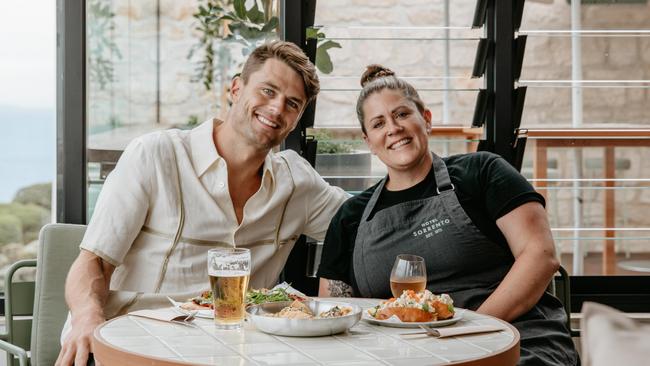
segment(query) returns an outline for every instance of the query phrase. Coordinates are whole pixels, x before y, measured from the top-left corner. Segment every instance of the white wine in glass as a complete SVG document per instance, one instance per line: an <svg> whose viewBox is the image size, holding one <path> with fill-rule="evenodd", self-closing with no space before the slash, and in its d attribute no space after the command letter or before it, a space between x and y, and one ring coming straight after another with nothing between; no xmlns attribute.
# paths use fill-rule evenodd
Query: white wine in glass
<svg viewBox="0 0 650 366"><path fill-rule="evenodd" d="M427 282L426 267L424 259L420 256L405 254L400 254L397 257L391 272L390 283L391 291L394 297L398 297L401 296L404 290L412 290L416 292L424 290Z"/></svg>

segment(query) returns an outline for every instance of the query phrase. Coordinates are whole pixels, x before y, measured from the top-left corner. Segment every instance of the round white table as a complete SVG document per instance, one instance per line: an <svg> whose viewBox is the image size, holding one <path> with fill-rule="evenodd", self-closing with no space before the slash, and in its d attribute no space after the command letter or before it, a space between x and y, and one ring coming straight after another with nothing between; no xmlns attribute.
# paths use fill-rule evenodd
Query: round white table
<svg viewBox="0 0 650 366"><path fill-rule="evenodd" d="M470 335L440 339L424 335L404 335L404 333L422 331L418 329L394 328L372 325L362 320L347 332L331 336L306 338L269 335L256 330L249 322L240 330L217 330L211 319L196 319L193 326L175 324L129 315L122 316L106 322L95 330L93 344L95 358L104 365L187 365L191 364L230 365L400 365L408 366L427 365L515 365L519 357L519 333L513 326L501 320L466 310L461 321L451 326L480 325L503 325L505 329L498 332ZM365 309L376 305L377 300L363 299L335 299L357 304Z"/></svg>

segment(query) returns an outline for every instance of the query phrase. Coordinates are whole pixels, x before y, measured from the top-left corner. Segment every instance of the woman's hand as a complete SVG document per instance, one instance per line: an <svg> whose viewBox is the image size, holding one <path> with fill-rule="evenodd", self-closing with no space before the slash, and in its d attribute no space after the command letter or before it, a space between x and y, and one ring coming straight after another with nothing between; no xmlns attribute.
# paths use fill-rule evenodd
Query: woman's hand
<svg viewBox="0 0 650 366"><path fill-rule="evenodd" d="M494 316L507 321L512 321L530 310L539 300L559 267L559 263L555 255L555 247L545 209L539 202L529 202L518 207L497 220L497 225L505 237L515 259L513 266L492 295L479 307L478 312Z"/></svg>

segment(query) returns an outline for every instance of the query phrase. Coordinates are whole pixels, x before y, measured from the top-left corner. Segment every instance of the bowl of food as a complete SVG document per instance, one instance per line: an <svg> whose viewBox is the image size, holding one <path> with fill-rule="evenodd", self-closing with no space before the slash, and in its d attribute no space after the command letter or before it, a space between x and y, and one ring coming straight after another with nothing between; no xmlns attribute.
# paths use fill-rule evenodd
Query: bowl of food
<svg viewBox="0 0 650 366"><path fill-rule="evenodd" d="M284 302L298 300L303 301L308 300L306 296L296 291L284 284L280 284L272 289L260 288L262 289L250 289L246 294L245 305L250 306L270 302ZM170 298L170 302L181 312L193 312L197 317L206 318L214 318L213 302L211 290L201 291L197 296L188 299L184 302L178 302Z"/></svg>
<svg viewBox="0 0 650 366"><path fill-rule="evenodd" d="M343 332L355 325L361 318L362 309L356 305L343 302L314 300L304 301L296 300L292 302L272 302L249 306L246 310L250 320L260 331L271 334L285 336L297 336L304 337L325 336Z"/></svg>
<svg viewBox="0 0 650 366"><path fill-rule="evenodd" d="M410 290L404 290L401 296L383 301L376 306L367 310L363 315L363 319L373 324L397 327L417 327L421 325L434 326L441 326L450 325L456 322L462 318L462 309L454 308L453 301L450 296L446 294L436 295L425 289L425 290L417 292Z"/></svg>

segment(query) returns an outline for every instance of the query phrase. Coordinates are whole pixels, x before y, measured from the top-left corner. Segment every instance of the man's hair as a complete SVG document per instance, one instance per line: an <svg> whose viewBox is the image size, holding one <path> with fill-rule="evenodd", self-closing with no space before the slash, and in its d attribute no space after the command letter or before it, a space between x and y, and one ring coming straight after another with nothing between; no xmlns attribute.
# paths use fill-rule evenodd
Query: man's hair
<svg viewBox="0 0 650 366"><path fill-rule="evenodd" d="M264 44L256 48L251 54L244 65L241 75L242 80L247 84L250 75L261 68L268 59L276 59L282 61L299 74L302 79L305 93L307 99L306 104L312 101L320 91L319 81L314 64L308 58L300 48L291 42L279 41L272 41Z"/></svg>

